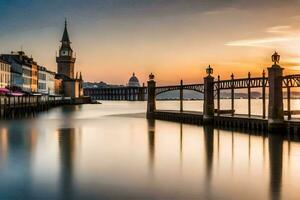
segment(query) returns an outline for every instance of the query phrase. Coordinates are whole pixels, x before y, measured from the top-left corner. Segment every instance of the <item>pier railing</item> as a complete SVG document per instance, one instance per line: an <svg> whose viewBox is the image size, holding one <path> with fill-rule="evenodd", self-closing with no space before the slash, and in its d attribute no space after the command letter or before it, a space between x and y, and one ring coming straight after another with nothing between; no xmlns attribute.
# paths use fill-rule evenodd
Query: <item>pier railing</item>
<svg viewBox="0 0 300 200"><path fill-rule="evenodd" d="M107 88L109 87L91 88L84 88L84 95L92 98L92 100L105 100L124 101L143 101L146 99L147 91L147 87L143 86L144 87L115 87Z"/></svg>
<svg viewBox="0 0 300 200"><path fill-rule="evenodd" d="M182 79L179 84L166 86L156 86L156 82L153 74L149 74L149 79L147 87L127 87L105 88L86 88L84 91L86 96L90 96L96 100L119 100L140 101L147 100L147 118L153 118L157 112L156 105L156 97L161 94L172 91L179 91L179 96L180 106L179 111L184 113L183 102L184 98L183 93L184 90L191 90L203 94L203 113L201 113L204 121L212 121L216 118L222 115L228 117L237 117L236 111L240 108L235 108L236 91L241 89L246 90L247 102L247 113L241 117L249 119L253 118L257 119L268 120L268 127L282 127L286 120L292 120L292 115L300 115L300 110L291 109L291 102L292 96L291 89L294 88L300 87L300 74L287 75L283 76L283 69L278 64L280 56L275 52L272 56L273 65L267 69L267 74L264 70L261 76L257 77L252 77L249 71L247 78L235 78L233 73L229 79L221 80L219 75L216 80L212 75L214 70L209 66L206 70L207 76L203 78L203 83L189 84L184 84ZM253 115L252 110L252 98L253 91L257 91L261 89L261 97L259 97L262 102L262 112L261 116ZM231 105L230 109L221 109L222 90L229 90ZM284 110L283 101L284 101L283 90L286 90L287 110ZM215 100L217 105L214 104Z"/></svg>
<svg viewBox="0 0 300 200"><path fill-rule="evenodd" d="M72 99L71 98L67 98L50 96L16 96L14 97L0 96L0 118L14 118L19 116L30 115L31 115L39 111L48 110L49 108L65 104L67 104L71 103Z"/></svg>
<svg viewBox="0 0 300 200"><path fill-rule="evenodd" d="M192 113L185 112L183 108L183 90L193 90L203 94L204 98L203 107L203 113L198 114L204 123L214 123L214 120L217 120L221 119L221 115L226 116L226 121L230 116L233 121L238 118L238 123L240 119L246 121L253 119L257 120L261 119L263 123L267 120L269 129L281 129L286 123L286 119L291 120L293 115L300 115L300 110L291 110L291 88L300 87L300 74L283 76L283 69L278 64L279 56L276 52L272 57L273 65L268 68L268 77L264 70L261 77L251 77L251 72L248 73L248 77L235 79L234 74L232 74L230 79L221 80L219 75L216 81L212 75L213 69L209 66L206 71L207 73L203 84L194 84L184 85L182 79L179 85L157 87L154 79L154 75L150 73L147 92L148 98L147 118L151 118L162 117L157 115L166 115L168 119L173 117L177 119L183 119L180 117L175 117L177 115L188 117L198 118ZM180 113L172 113L166 114L162 111L156 111L156 96L163 93L174 90L179 90L180 109L179 109ZM248 113L245 115L236 115L235 112L236 108L235 107L235 91L238 89L243 89L247 90L247 95ZM256 89L261 88L262 116L253 115L251 111L252 89L258 90ZM221 92L223 90L230 90L231 109L222 110L220 106ZM283 89L286 89L287 106L287 110L284 110L283 101ZM215 109L214 101L216 100L217 104ZM268 107L268 114L267 116L266 109L267 105ZM268 105L266 103L266 99L268 99Z"/></svg>

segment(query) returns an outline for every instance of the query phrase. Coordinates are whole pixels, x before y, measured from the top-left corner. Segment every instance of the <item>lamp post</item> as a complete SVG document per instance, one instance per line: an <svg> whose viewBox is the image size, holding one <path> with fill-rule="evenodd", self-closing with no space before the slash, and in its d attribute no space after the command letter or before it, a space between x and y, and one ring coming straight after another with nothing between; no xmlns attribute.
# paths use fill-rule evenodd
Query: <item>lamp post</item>
<svg viewBox="0 0 300 200"><path fill-rule="evenodd" d="M284 118L283 101L282 80L283 72L283 68L282 68L278 65L280 58L280 56L276 51L271 57L273 64L270 68L268 68L269 90L269 105L268 124L268 128L270 132L283 131L284 127Z"/></svg>
<svg viewBox="0 0 300 200"><path fill-rule="evenodd" d="M272 60L272 62L275 64L273 65L277 65L278 62L279 64L280 56L276 51L275 51L273 55L271 56Z"/></svg>
<svg viewBox="0 0 300 200"><path fill-rule="evenodd" d="M204 95L203 114L203 123L206 124L211 124L213 123L214 113L214 77L212 76L213 72L213 68L209 65L206 69L207 76L204 79Z"/></svg>
<svg viewBox="0 0 300 200"><path fill-rule="evenodd" d="M151 73L149 76L148 87L148 91L147 108L147 118L149 119L154 118L154 116L156 108L156 97L155 95L156 83L154 79L156 77Z"/></svg>
<svg viewBox="0 0 300 200"><path fill-rule="evenodd" d="M206 68L206 72L208 76L212 76L210 75L213 74L213 67L212 69L210 65Z"/></svg>

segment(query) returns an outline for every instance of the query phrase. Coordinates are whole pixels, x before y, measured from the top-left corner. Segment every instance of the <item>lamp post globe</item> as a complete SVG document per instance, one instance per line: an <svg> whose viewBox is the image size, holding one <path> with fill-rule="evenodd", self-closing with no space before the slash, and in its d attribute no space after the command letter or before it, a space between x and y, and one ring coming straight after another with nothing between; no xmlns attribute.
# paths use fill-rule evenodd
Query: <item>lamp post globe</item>
<svg viewBox="0 0 300 200"><path fill-rule="evenodd" d="M271 59L272 57L272 61L274 64L275 66L278 62L279 64L280 56L275 50L275 52L272 56Z"/></svg>
<svg viewBox="0 0 300 200"><path fill-rule="evenodd" d="M212 73L213 75L213 67L212 69L210 65L209 65L206 70L207 75L210 76Z"/></svg>

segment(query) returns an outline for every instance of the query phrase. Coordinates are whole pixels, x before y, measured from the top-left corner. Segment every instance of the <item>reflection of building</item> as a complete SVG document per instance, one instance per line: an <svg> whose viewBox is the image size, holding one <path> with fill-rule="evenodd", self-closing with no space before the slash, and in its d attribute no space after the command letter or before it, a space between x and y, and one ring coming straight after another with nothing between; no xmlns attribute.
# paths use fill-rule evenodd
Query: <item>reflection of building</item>
<svg viewBox="0 0 300 200"><path fill-rule="evenodd" d="M8 133L6 128L1 128L0 131L0 163L5 161L7 157L8 147Z"/></svg>
<svg viewBox="0 0 300 200"><path fill-rule="evenodd" d="M0 61L0 88L7 88L5 87L9 86L10 82L10 76L11 66L8 62L1 60Z"/></svg>
<svg viewBox="0 0 300 200"><path fill-rule="evenodd" d="M74 77L74 66L76 59L73 55L73 51L71 47L71 43L69 37L69 35L67 29L67 22L65 22L65 26L60 48L58 57L56 58L57 66L57 78L63 81L60 83L62 84L61 89L62 87L62 94L65 96L76 98L82 96L83 92L82 87L82 77L81 72L78 78L78 73L76 73L76 77Z"/></svg>
<svg viewBox="0 0 300 200"><path fill-rule="evenodd" d="M59 142L60 162L61 168L60 175L60 179L62 191L63 199L68 199L71 197L73 184L72 185L73 180L72 175L73 177L73 171L75 144L75 129L73 128L67 128L65 129L60 129L58 132Z"/></svg>
<svg viewBox="0 0 300 200"><path fill-rule="evenodd" d="M132 76L129 80L128 85L130 87L140 87L140 84L138 79L135 75L135 74L134 72Z"/></svg>

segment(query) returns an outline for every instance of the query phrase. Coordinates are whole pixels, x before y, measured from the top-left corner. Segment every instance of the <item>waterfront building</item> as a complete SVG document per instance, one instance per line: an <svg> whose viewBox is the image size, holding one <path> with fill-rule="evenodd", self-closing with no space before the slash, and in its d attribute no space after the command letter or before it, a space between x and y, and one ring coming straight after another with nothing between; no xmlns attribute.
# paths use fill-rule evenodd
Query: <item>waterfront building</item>
<svg viewBox="0 0 300 200"><path fill-rule="evenodd" d="M11 52L11 54L2 54L1 57L4 60L10 63L11 63L12 68L11 79L11 87L16 88L20 88L18 89L27 92L37 91L37 69L36 62L34 62L32 58L29 58L23 51L19 51L17 52ZM36 77L32 78L32 68L35 68L36 73ZM36 80L36 83L32 83L33 80ZM33 91L32 89L33 86Z"/></svg>
<svg viewBox="0 0 300 200"><path fill-rule="evenodd" d="M10 87L14 89L15 90L22 90L23 84L22 71L23 73L22 66L22 62L18 59L19 57L19 55L12 52L12 54L9 54L1 55L0 58L9 63L10 63L11 67L10 80Z"/></svg>
<svg viewBox="0 0 300 200"><path fill-rule="evenodd" d="M22 66L22 79L23 81L22 86L22 90L26 92L30 92L32 91L31 88L31 84L32 86L31 81L32 81L31 74L31 65L27 63L23 63Z"/></svg>
<svg viewBox="0 0 300 200"><path fill-rule="evenodd" d="M60 87L58 81L56 87L61 90L61 94L67 97L77 98L81 96L82 96L83 92L82 85L82 75L81 78L76 75L76 77L74 77L74 67L76 59L73 55L73 50L71 47L71 41L70 41L68 32L67 27L67 22L65 22L65 25L58 56L56 57L57 67L57 74L56 79L60 79L62 84Z"/></svg>
<svg viewBox="0 0 300 200"><path fill-rule="evenodd" d="M11 77L10 70L11 72L11 67L10 63L9 63L5 61L0 59L0 88L5 88L9 87L10 83L10 75Z"/></svg>
<svg viewBox="0 0 300 200"><path fill-rule="evenodd" d="M12 52L9 54L2 54L0 57L1 58L7 62L11 63L11 88L13 88L13 90L21 90L25 92L31 93L35 93L40 92L46 94L48 91L46 84L46 68L44 67L38 66L36 62L32 58L28 56L23 51L19 51L17 52ZM40 84L38 83L40 80Z"/></svg>
<svg viewBox="0 0 300 200"><path fill-rule="evenodd" d="M132 77L129 79L128 84L129 87L140 87L140 84L138 79L135 75L135 73L133 73Z"/></svg>
<svg viewBox="0 0 300 200"><path fill-rule="evenodd" d="M42 94L48 94L47 81L47 72L45 67L39 66L38 67L38 92Z"/></svg>
<svg viewBox="0 0 300 200"><path fill-rule="evenodd" d="M61 78L57 76L57 73L55 76L54 82L54 86L55 94L59 95L63 94L63 87L62 80Z"/></svg>
<svg viewBox="0 0 300 200"><path fill-rule="evenodd" d="M38 67L36 61L35 63L31 57L29 61L29 62L31 66L31 92L35 92L34 93L38 92Z"/></svg>
<svg viewBox="0 0 300 200"><path fill-rule="evenodd" d="M55 95L55 73L48 70L47 69L47 68L40 66L38 66L38 91L39 93L44 94Z"/></svg>
<svg viewBox="0 0 300 200"><path fill-rule="evenodd" d="M47 91L49 95L54 95L56 94L55 89L55 72L49 71L46 68L46 85Z"/></svg>

